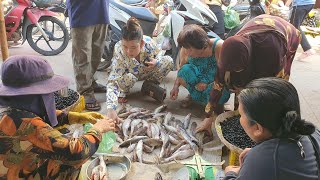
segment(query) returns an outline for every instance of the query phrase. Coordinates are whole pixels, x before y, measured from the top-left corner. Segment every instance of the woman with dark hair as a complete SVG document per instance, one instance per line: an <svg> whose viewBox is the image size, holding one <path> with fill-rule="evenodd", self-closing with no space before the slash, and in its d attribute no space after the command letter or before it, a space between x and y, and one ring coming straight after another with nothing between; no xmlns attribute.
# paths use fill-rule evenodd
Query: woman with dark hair
<svg viewBox="0 0 320 180"><path fill-rule="evenodd" d="M167 75L173 68L173 59L169 56L163 56L161 51L150 37L143 35L143 31L137 19L133 17L131 17L122 29L122 40L115 45L114 56L112 62L112 68L108 78L107 89L107 116L119 122L119 119L115 110L118 104L127 102L126 96L134 85L139 80L147 80L143 82L157 86Z"/></svg>
<svg viewBox="0 0 320 180"><path fill-rule="evenodd" d="M216 73L217 66L217 62L220 57L220 52L223 41L218 38L210 39L205 31L199 26L194 24L192 25L187 25L183 28L178 37L178 44L182 47L181 52L181 57L186 56L186 59L182 58L180 65L181 67L178 72L177 77L175 81L174 86L170 94L172 100L175 100L177 98L179 91L179 86L182 85L188 90L190 95L184 100L183 100L181 105L184 107L190 106L193 100L199 103L204 105L208 103L209 98L209 94L212 88L212 84ZM224 104L229 98L229 93L225 92L219 103Z"/></svg>
<svg viewBox="0 0 320 180"><path fill-rule="evenodd" d="M240 166L229 166L225 168L226 175L225 180L237 179L250 180L319 180L319 157L320 134L313 124L301 119L300 106L298 94L296 90L292 84L280 78L271 77L253 80L240 93L238 97L239 103L240 122L242 127L250 138L258 144L251 149L245 149L240 155Z"/></svg>
<svg viewBox="0 0 320 180"><path fill-rule="evenodd" d="M235 35L225 40L221 49L220 59L218 62L218 74L215 79L213 87L210 93L210 97L209 102L206 107L206 118L203 122L209 127L205 130L210 130L210 125L213 121L212 117L215 110L216 114L220 109L217 109L222 92L223 89L225 88L236 93L236 94L252 80L264 77L279 77L288 80L290 75L291 65L300 42L300 32L291 24L280 17L267 15L261 15L252 19ZM237 103L235 103L235 107L237 108Z"/></svg>

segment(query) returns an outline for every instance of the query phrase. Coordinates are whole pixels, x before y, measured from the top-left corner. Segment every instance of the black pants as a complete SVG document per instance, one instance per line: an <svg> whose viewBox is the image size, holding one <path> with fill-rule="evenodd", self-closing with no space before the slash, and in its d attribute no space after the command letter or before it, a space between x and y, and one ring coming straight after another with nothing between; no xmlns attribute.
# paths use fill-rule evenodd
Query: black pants
<svg viewBox="0 0 320 180"><path fill-rule="evenodd" d="M213 25L213 27L212 31L216 33L221 39L224 39L225 28L224 25L224 17L225 13L224 12L221 8L221 6L215 5L209 5L211 11L216 15L218 22Z"/></svg>
<svg viewBox="0 0 320 180"><path fill-rule="evenodd" d="M294 25L296 28L300 30L302 38L301 43L300 43L304 51L311 49L311 47L304 33L301 29L300 27L303 21L306 16L313 8L314 4L310 4L312 5L294 6L293 9L290 21L290 23Z"/></svg>

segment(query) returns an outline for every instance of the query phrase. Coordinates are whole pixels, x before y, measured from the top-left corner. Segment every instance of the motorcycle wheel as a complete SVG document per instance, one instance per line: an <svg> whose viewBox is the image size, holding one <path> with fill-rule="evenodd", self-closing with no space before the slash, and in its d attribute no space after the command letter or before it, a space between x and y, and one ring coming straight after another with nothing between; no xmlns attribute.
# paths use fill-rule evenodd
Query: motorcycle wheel
<svg viewBox="0 0 320 180"><path fill-rule="evenodd" d="M113 56L114 49L115 45L117 42L113 37L117 35L109 28L107 30L106 44L104 48L104 50L101 61L97 69L98 71L102 71L106 69L111 65Z"/></svg>
<svg viewBox="0 0 320 180"><path fill-rule="evenodd" d="M38 27L34 24L29 25L27 28L27 40L30 46L37 52L43 55L47 56L51 56L56 55L60 53L67 47L69 40L69 34L67 29L65 25L61 21L54 17L41 17L38 22L42 28L45 33L46 33L49 39L47 42L39 30L36 34L34 30Z"/></svg>

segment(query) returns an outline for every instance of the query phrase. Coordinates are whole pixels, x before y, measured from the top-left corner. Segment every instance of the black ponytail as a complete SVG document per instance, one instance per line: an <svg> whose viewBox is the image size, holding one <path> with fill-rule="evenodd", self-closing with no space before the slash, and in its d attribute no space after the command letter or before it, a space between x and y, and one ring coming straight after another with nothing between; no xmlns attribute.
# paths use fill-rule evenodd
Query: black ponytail
<svg viewBox="0 0 320 180"><path fill-rule="evenodd" d="M130 17L125 26L123 26L122 31L122 39L129 41L134 40L138 40L138 41L142 40L143 36L143 31L141 26L139 22L135 17Z"/></svg>
<svg viewBox="0 0 320 180"><path fill-rule="evenodd" d="M293 137L297 135L308 135L312 134L315 130L315 126L311 123L301 119L300 110L300 106L298 94L296 90L292 84L284 80L279 78L270 77L268 78L263 78L254 80L249 83L246 88L241 91L238 97L239 101L242 105L246 115L267 129L272 133L273 137Z"/></svg>

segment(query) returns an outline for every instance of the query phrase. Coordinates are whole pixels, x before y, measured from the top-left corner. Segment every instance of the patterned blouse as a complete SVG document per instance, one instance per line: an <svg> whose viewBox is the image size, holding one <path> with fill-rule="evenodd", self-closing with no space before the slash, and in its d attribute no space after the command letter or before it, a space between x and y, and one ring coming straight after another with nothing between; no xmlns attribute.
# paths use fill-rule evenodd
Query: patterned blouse
<svg viewBox="0 0 320 180"><path fill-rule="evenodd" d="M116 109L118 103L118 99L120 92L118 84L121 79L121 77L125 74L131 73L139 79L144 76L145 72L146 66L134 58L130 58L126 56L122 49L121 40L115 45L114 56L112 62L112 69L108 78L107 89L107 109ZM157 47L156 43L148 36L143 36L143 41L144 39L145 44L140 53L140 60L142 61L148 58L153 58L157 59L157 63L158 65L163 53L160 53L161 49Z"/></svg>
<svg viewBox="0 0 320 180"><path fill-rule="evenodd" d="M16 109L7 108L1 110L0 131L0 179L17 179L21 178L26 179L76 179L79 175L81 167L96 151L101 140L101 133L91 128L86 134L78 138L72 138L63 134L45 122L38 116L30 112ZM59 123L56 127L62 126L69 123L67 113L58 110L56 111Z"/></svg>

